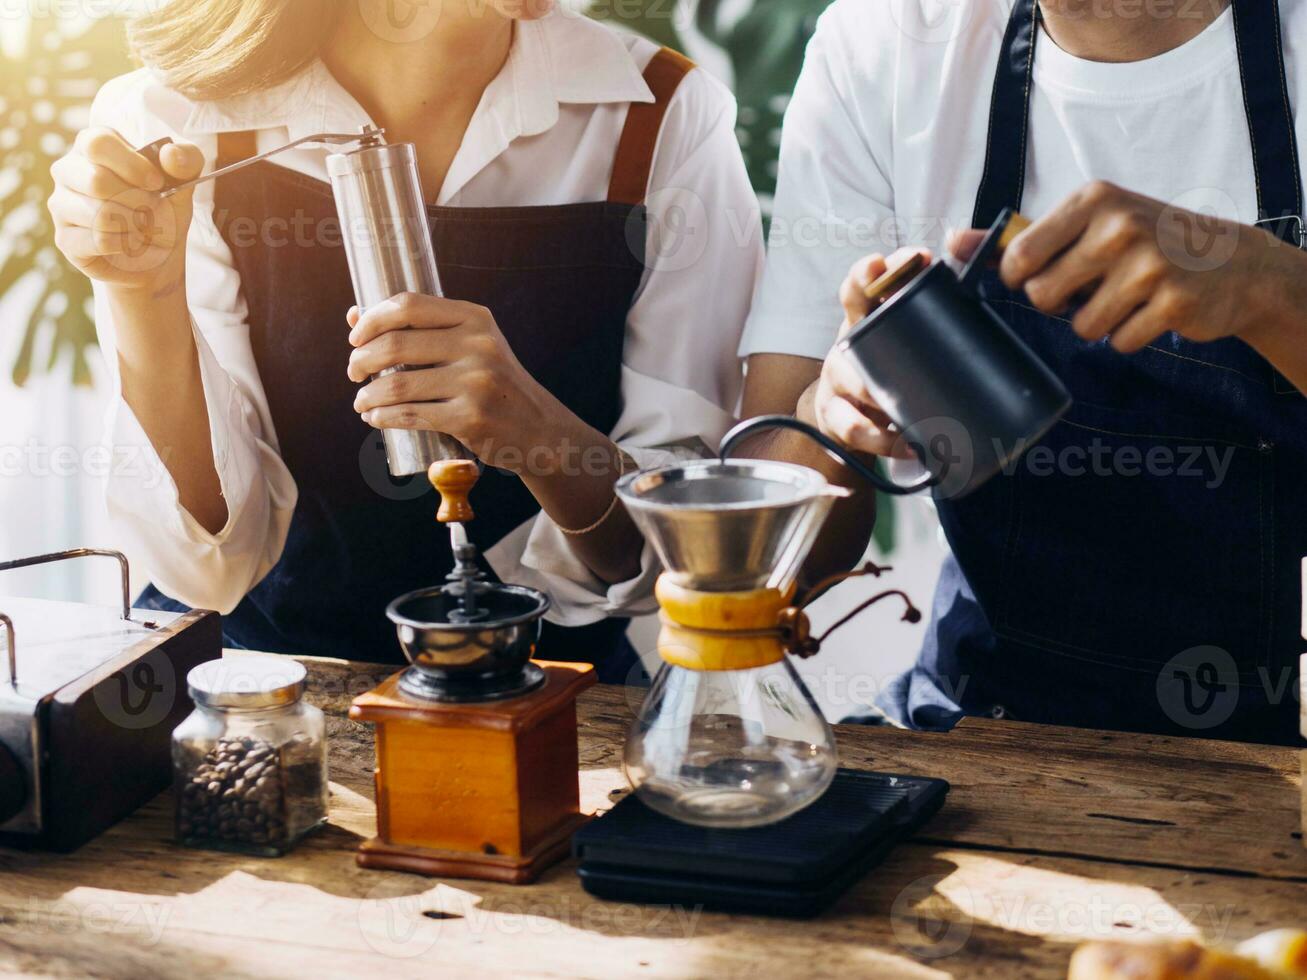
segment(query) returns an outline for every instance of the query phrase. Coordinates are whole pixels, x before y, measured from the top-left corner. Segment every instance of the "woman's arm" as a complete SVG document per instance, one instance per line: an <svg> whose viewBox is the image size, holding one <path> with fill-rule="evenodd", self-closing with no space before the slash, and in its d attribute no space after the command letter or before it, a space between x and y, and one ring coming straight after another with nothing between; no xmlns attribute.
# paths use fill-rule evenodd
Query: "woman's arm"
<svg viewBox="0 0 1307 980"><path fill-rule="evenodd" d="M622 414L611 433L598 433L569 412L520 367L487 310L453 300L403 296L351 316L355 347L349 377L361 383L386 367L404 363L441 365L376 379L361 390L356 406L373 426L434 429L455 435L484 461L522 476L548 517L488 557L502 576L547 588L555 598L557 619L573 623L591 621L647 600L658 563L612 494L626 453L626 470L676 460L675 447L711 447L732 423L741 383L736 347L762 258L758 210L734 136L734 105L728 91L700 71L688 75L669 108L651 178L649 271L628 315L622 370Z"/></svg>
<svg viewBox="0 0 1307 980"><path fill-rule="evenodd" d="M116 327L118 372L123 399L133 412L176 485L180 505L210 534L218 534L226 525L229 517L212 451L210 422L185 292L184 271L177 272L172 280L143 290L104 287L105 306Z"/></svg>
<svg viewBox="0 0 1307 980"><path fill-rule="evenodd" d="M546 468L525 471L523 480L556 527L573 532L567 535L569 547L601 581L609 585L627 581L637 576L641 568L642 537L623 507L615 502L614 485L624 470L629 472L639 468L612 440L569 413L568 417L559 419L554 431L561 432L569 452Z"/></svg>
<svg viewBox="0 0 1307 980"><path fill-rule="evenodd" d="M485 463L518 475L558 526L587 533L572 535L572 546L597 576L608 582L620 581L634 573L630 556L639 550L639 534L619 507L612 507L613 486L621 469L619 450L608 438L585 424L529 374L516 358L488 308L456 300L410 293L374 305L361 315L356 307L349 311L350 342L355 348L348 365L349 378L362 385L354 404L366 423L381 429L421 429L448 433L461 441ZM375 378L381 371L400 365L431 365Z"/></svg>
<svg viewBox="0 0 1307 980"><path fill-rule="evenodd" d="M125 547L141 557L152 581L164 592L194 606L229 612L278 560L296 500L296 488L269 437L270 423L248 336L239 280L230 253L212 221L212 184L161 201L151 190L125 192L111 182L124 180L114 168L112 179L86 170L85 153L61 161L60 188L51 200L65 254L94 280L96 327L114 388L106 436L112 463L106 483L106 506ZM190 102L158 85L143 71L111 81L96 98L91 115L98 155L112 154L115 164L148 189L153 168L130 148L179 130L190 113ZM162 162L176 177L198 171L213 139L197 137L203 145L166 148ZM85 206L83 190L100 190L110 205ZM128 240L126 230L151 238L149 244Z"/></svg>
<svg viewBox="0 0 1307 980"><path fill-rule="evenodd" d="M162 172L110 127L91 127L79 132L72 150L52 166L56 189L48 202L60 247L71 263L99 283L116 330L119 375L122 392L175 481L182 504L212 534L226 524L227 515L208 438L209 422L199 375L198 357L190 326L185 277L186 241L192 217L192 190L162 200L157 195L166 174L181 181L197 176L204 160L196 146L178 144L165 147L159 158Z"/></svg>

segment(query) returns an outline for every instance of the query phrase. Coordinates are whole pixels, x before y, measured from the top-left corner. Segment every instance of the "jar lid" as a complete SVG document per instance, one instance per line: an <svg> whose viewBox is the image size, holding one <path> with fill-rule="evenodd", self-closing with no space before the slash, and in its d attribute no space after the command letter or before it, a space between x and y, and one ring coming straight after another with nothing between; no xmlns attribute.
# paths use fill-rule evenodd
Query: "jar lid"
<svg viewBox="0 0 1307 980"><path fill-rule="evenodd" d="M241 655L206 662L192 669L187 676L188 692L195 702L208 707L246 709L267 708L293 704L300 699L305 689L307 672L302 663L288 657L267 655Z"/></svg>

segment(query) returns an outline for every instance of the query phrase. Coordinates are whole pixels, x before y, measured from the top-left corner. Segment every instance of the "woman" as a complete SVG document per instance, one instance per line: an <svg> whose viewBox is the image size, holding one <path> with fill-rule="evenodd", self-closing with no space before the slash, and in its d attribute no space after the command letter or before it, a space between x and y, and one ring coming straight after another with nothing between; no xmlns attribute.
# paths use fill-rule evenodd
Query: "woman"
<svg viewBox="0 0 1307 980"><path fill-rule="evenodd" d="M762 254L756 207L733 134L734 104L724 88L675 54L549 7L552 0L447 0L397 22L385 0L176 0L132 25L133 46L148 67L107 84L94 103L90 127L54 169L57 187L50 203L62 251L95 282L97 329L119 386L109 425L114 446L146 463L109 478L108 506L130 549L144 557L155 585L146 601L168 607L167 598L224 612L229 643L258 649L377 659L399 656L383 608L397 594L439 581L453 563L424 481L394 482L387 476L378 428L425 428L453 434L490 465L475 492L472 536L499 578L544 589L555 601L540 656L597 662L604 677L625 677L623 613L646 609L656 563L612 494L621 472L667 460L672 447L712 440L729 424L739 385L735 349ZM367 123L383 127L390 142L415 142L446 299L408 295L357 313L325 169L328 148L309 146L161 200L162 175L133 148L170 135L159 166L181 179L317 132L354 132ZM399 363L433 366L369 381Z"/></svg>

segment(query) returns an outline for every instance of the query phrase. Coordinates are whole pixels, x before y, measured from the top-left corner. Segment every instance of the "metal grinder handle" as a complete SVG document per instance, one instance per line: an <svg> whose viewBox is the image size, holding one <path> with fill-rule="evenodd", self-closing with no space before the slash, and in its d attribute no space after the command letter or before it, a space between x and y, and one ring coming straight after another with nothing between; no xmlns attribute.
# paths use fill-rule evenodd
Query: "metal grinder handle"
<svg viewBox="0 0 1307 980"><path fill-rule="evenodd" d="M146 158L163 173L165 184L160 196L165 198L179 191L190 187L242 169L299 146L312 143L327 144L343 144L355 142L379 142L384 135L384 130L365 126L360 132L352 134L334 133L321 133L303 137L258 155L252 156L211 172L186 181L179 181L164 172L160 164L160 156L163 148L175 141L170 137L164 137L135 150Z"/></svg>

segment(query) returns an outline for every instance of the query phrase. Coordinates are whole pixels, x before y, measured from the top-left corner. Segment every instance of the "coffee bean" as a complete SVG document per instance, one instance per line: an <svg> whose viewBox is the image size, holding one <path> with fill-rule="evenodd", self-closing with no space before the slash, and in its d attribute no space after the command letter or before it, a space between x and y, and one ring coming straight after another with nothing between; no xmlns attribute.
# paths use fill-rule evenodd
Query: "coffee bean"
<svg viewBox="0 0 1307 980"><path fill-rule="evenodd" d="M179 801L178 832L183 838L199 840L205 838L264 846L285 843L287 830L283 814L285 785L277 748L266 742L243 736L223 738L196 764L183 786Z"/></svg>

